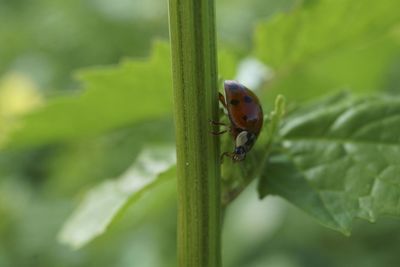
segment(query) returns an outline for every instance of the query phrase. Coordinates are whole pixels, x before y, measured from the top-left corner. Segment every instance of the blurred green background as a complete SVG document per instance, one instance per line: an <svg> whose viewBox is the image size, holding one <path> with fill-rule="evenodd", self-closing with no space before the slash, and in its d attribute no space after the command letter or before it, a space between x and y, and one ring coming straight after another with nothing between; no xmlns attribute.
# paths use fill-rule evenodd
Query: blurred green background
<svg viewBox="0 0 400 267"><path fill-rule="evenodd" d="M174 181L165 182L146 194L132 207L107 232L82 249L74 250L57 242L57 234L86 191L105 179L117 177L133 162L141 147L140 137L146 134L146 142L153 144L174 141L170 113L161 118L145 121L101 134L86 136L61 142L19 149L5 149L0 154L0 267L115 266L138 266L142 267L175 266L176 206ZM126 58L145 58L150 54L154 40L168 40L167 1L104 0L64 1L39 0L35 1L13 0L0 0L0 142L16 117L58 96L80 94L81 87L73 77L75 70L86 67L115 64ZM351 236L347 237L323 227L279 198L271 197L258 201L253 184L234 203L228 210L224 221L223 244L223 259L226 267L248 267L377 266L399 266L400 221L385 217L374 224L357 221ZM320 93L300 91L316 85L326 93L332 88L348 88L358 92L367 87L366 92L381 91L397 94L400 82L399 22L380 38L372 40L372 45L346 46L343 52L336 50L313 65L309 64L293 77L274 86L296 99L307 100ZM268 0L216 0L219 51L233 62L249 55L263 58L260 46L253 48L258 21L266 21L279 12L290 13L301 4L313 6L320 1ZM221 69L236 69L237 65L225 66ZM328 65L328 74L320 70ZM313 45L318 40L307 40Z"/></svg>

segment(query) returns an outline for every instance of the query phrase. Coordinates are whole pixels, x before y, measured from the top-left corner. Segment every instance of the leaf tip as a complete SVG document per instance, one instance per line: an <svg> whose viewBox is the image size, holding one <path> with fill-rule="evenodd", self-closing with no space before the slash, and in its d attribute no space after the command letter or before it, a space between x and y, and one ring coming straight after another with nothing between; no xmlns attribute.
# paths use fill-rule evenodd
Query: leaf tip
<svg viewBox="0 0 400 267"><path fill-rule="evenodd" d="M276 97L275 102L275 111L279 117L283 116L285 113L286 100L284 96L280 94Z"/></svg>

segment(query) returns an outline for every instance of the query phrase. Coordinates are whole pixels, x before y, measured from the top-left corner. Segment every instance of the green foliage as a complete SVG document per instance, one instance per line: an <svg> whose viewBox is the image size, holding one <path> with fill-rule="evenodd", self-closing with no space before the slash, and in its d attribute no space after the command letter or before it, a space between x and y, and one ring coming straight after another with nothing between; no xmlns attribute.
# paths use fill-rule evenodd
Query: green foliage
<svg viewBox="0 0 400 267"><path fill-rule="evenodd" d="M174 148L164 148L159 147L151 149L149 148L141 152L133 166L128 169L123 175L116 180L103 182L88 192L85 198L71 217L65 224L59 236L60 241L69 245L75 248L79 248L104 232L125 206L126 208L129 203L131 205L137 201L142 194L164 179L173 177L173 174L161 175L175 164L175 153Z"/></svg>
<svg viewBox="0 0 400 267"><path fill-rule="evenodd" d="M355 99L348 97L342 97L331 103L312 108L305 112L300 110L288 118L281 130L282 140L281 147L270 159L263 172L259 189L262 197L268 194L278 194L304 209L324 224L348 234L353 221L357 216L374 222L379 214L399 216L398 200L400 193L398 182L400 170L399 165L400 139L400 99L377 98Z"/></svg>
<svg viewBox="0 0 400 267"><path fill-rule="evenodd" d="M261 58L277 69L282 69L297 65L307 60L311 60L320 55L353 43L368 42L385 34L393 24L398 22L398 14L396 11L397 3L389 0L377 2L335 0L325 0L313 5L294 10L292 14L280 14L267 23L261 24L257 30L256 37L256 52Z"/></svg>
<svg viewBox="0 0 400 267"><path fill-rule="evenodd" d="M172 111L171 75L169 69L170 64L168 46L160 42L155 47L153 55L149 61L126 61L117 67L97 68L79 72L78 76L85 86L85 90L81 95L60 97L50 101L43 107L25 117L20 121L21 127L11 134L9 147L18 146L36 145L71 140L82 137L92 136L148 119L153 119L164 116ZM51 127L48 126L51 121Z"/></svg>
<svg viewBox="0 0 400 267"><path fill-rule="evenodd" d="M174 133L172 119L171 63L169 45L159 42L150 50L147 43L156 34L166 35L166 10L150 1L137 9L121 8L129 2L117 0L113 9L103 0L59 2L41 0L33 5L17 1L3 1L0 5L1 58L0 71L17 71L2 75L0 111L0 266L139 266L143 267L176 266L175 162L173 156ZM400 5L397 1L331 0L296 1L295 8L289 9L294 1L251 0L247 1L219 1L216 12L219 27L218 64L219 78L234 79L241 58L251 56L272 68L274 75L258 92L266 115L263 131L244 162L232 164L227 158L222 165L223 201L228 213L224 218L224 235L236 252L224 251L225 266L345 266L354 261L360 266L395 266L400 260L396 248L400 234L399 222L386 218L373 225L366 223L384 215L399 217L400 99L383 95L384 90L394 95L399 93L400 40L398 12ZM145 55L149 49L151 57L141 60L125 60L114 66L88 68L76 72L81 90L49 91L49 87L71 88L70 71L80 66L117 62L121 56ZM255 28L253 53L246 51L251 42L249 26L261 15L264 20ZM350 91L306 104L302 103L343 87ZM232 138L227 135L221 139L221 151L232 151ZM312 223L311 218L328 227L353 236L348 238ZM272 196L279 196L306 212L306 216ZM258 202L254 189L252 181L258 182L259 197L267 197L267 201ZM80 249L72 252L65 244ZM278 9L286 12L271 16ZM202 127L205 134L212 129ZM253 203L246 205L250 195ZM10 76L13 82L4 83Z"/></svg>
<svg viewBox="0 0 400 267"><path fill-rule="evenodd" d="M61 1L38 0L34 3L17 0L13 1L6 0L0 2L0 42L2 46L0 50L0 73L15 70L28 75L46 91L53 91L57 89L68 89L75 88L76 84L71 80L71 74L75 69L95 65L113 64L123 57L132 57L145 56L148 52L155 35L164 38L168 36L166 21L167 17L166 5L157 5L157 0L151 0L141 3L120 1L111 5L105 2L94 0L83 2L79 0Z"/></svg>
<svg viewBox="0 0 400 267"><path fill-rule="evenodd" d="M154 120L150 120L134 124L126 128L116 130L101 136L85 138L78 141L56 146L53 152L44 157L37 165L40 168L47 167L48 176L52 178L46 181L45 186L54 196L66 195L71 196L76 196L78 192L84 192L94 185L106 179L119 176L129 168L136 159L139 153L148 147L170 145L174 145L174 135L172 118L167 117L166 119ZM164 131L159 131L161 127Z"/></svg>
<svg viewBox="0 0 400 267"><path fill-rule="evenodd" d="M399 44L388 34L399 21L397 11L400 7L399 2L387 0L377 2L366 1L326 0L324 1L314 1L313 4L302 6L290 13L279 15L259 25L256 30L254 55L275 70L275 77L266 94L266 99L271 99L271 95L281 93L293 100L305 100L325 93L329 90L346 87L350 87L354 91L363 92L377 90L386 74L385 66L392 63L393 57L399 54Z"/></svg>

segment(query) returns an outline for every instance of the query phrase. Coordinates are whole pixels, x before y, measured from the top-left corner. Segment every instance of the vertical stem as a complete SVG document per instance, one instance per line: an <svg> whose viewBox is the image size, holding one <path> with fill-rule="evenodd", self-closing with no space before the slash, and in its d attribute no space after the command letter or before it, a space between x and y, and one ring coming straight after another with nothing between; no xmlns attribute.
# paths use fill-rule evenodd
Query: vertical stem
<svg viewBox="0 0 400 267"><path fill-rule="evenodd" d="M169 16L173 74L176 135L177 140L178 194L178 261L180 267L217 267L221 265L220 238L221 227L219 143L217 138L210 134L211 128L208 121L218 119L216 49L214 11L214 0L169 0Z"/></svg>

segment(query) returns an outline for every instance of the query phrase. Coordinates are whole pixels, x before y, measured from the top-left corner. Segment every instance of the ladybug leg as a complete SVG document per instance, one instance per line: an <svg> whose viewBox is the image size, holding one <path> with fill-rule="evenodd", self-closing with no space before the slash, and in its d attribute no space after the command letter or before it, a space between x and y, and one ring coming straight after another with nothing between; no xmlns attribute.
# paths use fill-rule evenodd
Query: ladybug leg
<svg viewBox="0 0 400 267"><path fill-rule="evenodd" d="M210 120L210 124L217 126L218 125L224 126L228 127L229 125L225 123L216 121Z"/></svg>
<svg viewBox="0 0 400 267"><path fill-rule="evenodd" d="M229 152L225 152L221 154L220 159L222 165L223 161L224 156L226 156L232 159L233 159L233 153Z"/></svg>
<svg viewBox="0 0 400 267"><path fill-rule="evenodd" d="M211 125L216 126L223 126L229 128L218 132L212 131L211 134L216 135L220 135L227 132L229 129L230 131L230 126L228 124L221 122L219 122L211 120L209 121Z"/></svg>
<svg viewBox="0 0 400 267"><path fill-rule="evenodd" d="M220 135L225 133L229 130L222 130L224 131L216 132L212 132L210 133L217 136L218 135Z"/></svg>
<svg viewBox="0 0 400 267"><path fill-rule="evenodd" d="M219 94L219 100L223 106L227 109L227 105L225 99L225 98L220 92Z"/></svg>

